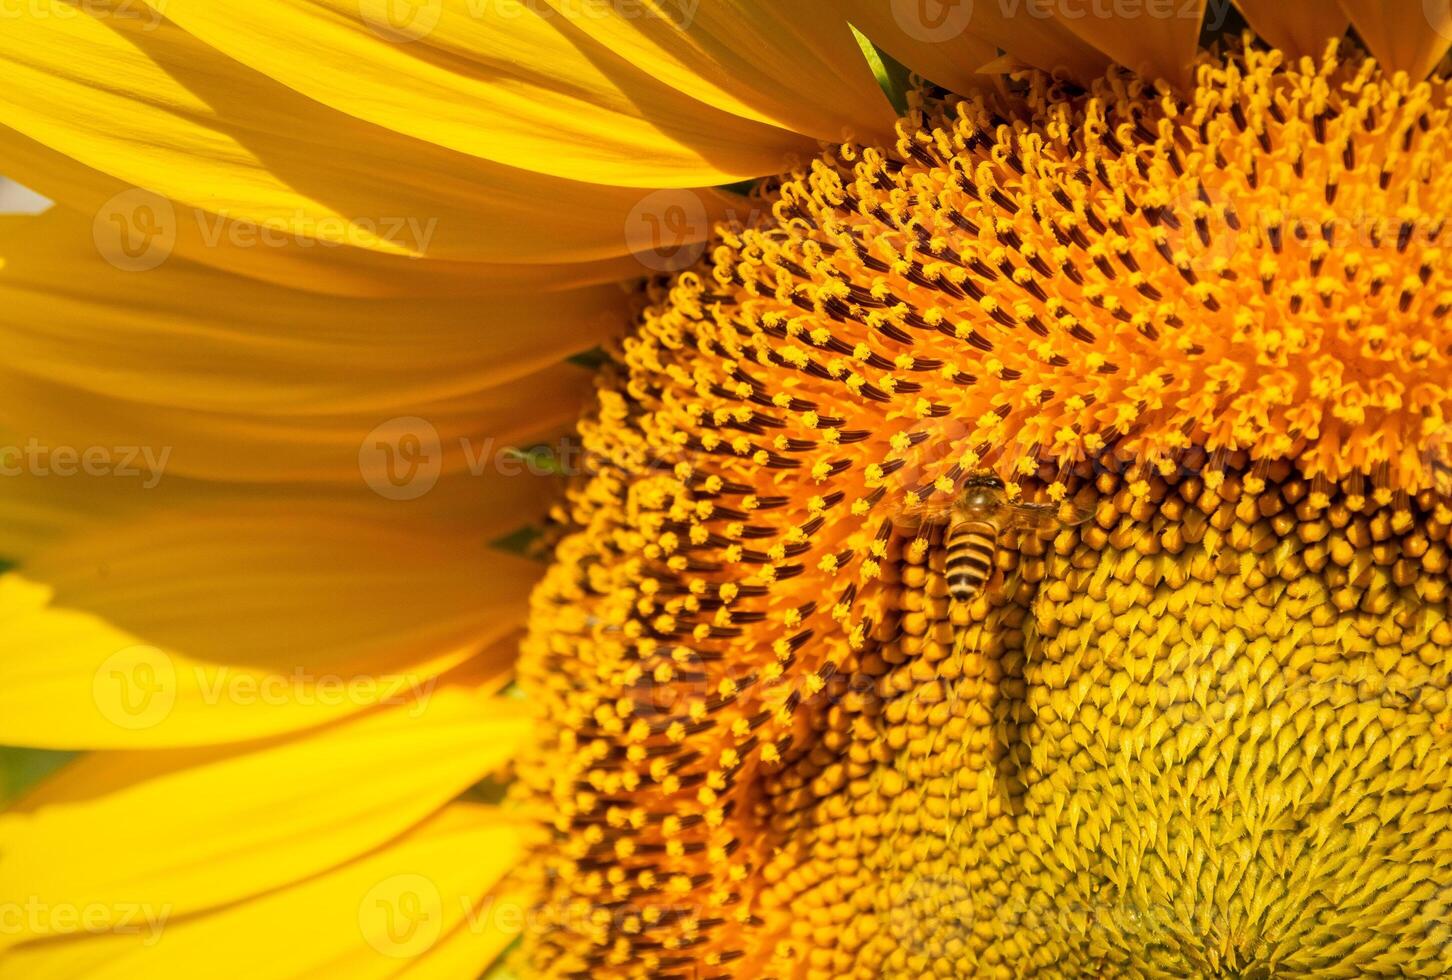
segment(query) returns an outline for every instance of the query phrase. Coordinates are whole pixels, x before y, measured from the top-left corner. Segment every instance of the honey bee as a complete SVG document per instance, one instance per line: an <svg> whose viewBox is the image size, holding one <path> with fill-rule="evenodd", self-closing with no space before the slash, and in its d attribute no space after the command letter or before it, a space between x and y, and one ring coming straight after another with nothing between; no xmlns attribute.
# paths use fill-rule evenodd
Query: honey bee
<svg viewBox="0 0 1452 980"><path fill-rule="evenodd" d="M1068 519L1061 517L1061 506L1050 503L1018 503L1009 501L1004 483L994 474L985 472L969 476L952 501L938 506L926 505L907 509L898 520L899 525L922 528L931 525L947 524L944 540L946 576L950 597L960 603L970 602L984 592L993 577L999 537L1006 531L1024 529L1040 533L1083 523L1093 515L1079 508L1071 508Z"/></svg>

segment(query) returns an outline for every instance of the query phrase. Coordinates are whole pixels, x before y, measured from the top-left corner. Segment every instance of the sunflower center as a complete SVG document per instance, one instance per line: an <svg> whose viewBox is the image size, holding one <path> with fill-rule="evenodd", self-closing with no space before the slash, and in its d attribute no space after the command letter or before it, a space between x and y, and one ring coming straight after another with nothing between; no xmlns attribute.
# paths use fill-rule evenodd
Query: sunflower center
<svg viewBox="0 0 1452 980"><path fill-rule="evenodd" d="M700 268L657 286L581 428L594 470L571 491L568 536L540 592L520 678L543 711L545 734L521 774L542 819L539 929L524 953L543 975L846 977L1213 974L1245 970L1438 972L1452 966L1445 911L1452 898L1448 581L1449 288L1442 248L1449 108L1442 83L1413 86L1360 60L1285 65L1274 51L1203 61L1189 100L1116 74L1081 92L1036 75L985 98L921 98L890 148L843 146L773 188L773 226L727 234ZM994 578L971 602L949 599L941 528L905 534L902 516L951 497L971 472L993 469L1013 496L1088 510L1088 524L999 536Z"/></svg>

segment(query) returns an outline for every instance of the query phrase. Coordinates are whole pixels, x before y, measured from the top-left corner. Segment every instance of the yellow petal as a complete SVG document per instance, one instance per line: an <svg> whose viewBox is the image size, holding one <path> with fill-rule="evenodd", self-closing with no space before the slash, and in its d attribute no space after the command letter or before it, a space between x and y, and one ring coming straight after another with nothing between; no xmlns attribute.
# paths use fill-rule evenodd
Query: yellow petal
<svg viewBox="0 0 1452 980"><path fill-rule="evenodd" d="M44 920L92 915L94 935L26 944L0 953L0 973L30 980L120 980L244 976L252 980L328 976L375 980L424 963L459 929L491 931L500 917L486 914L492 891L523 853L518 826L496 807L459 803L384 848L330 872L292 886L200 916L179 917L169 904L135 901L112 910L89 902L79 905L23 904L18 913Z"/></svg>
<svg viewBox="0 0 1452 980"><path fill-rule="evenodd" d="M1163 79L1182 85L1188 83L1208 0L1150 0L1118 7L1088 0L1078 0L1055 6L1054 18L1060 24L1119 63L1148 78Z"/></svg>
<svg viewBox="0 0 1452 980"><path fill-rule="evenodd" d="M354 297L418 297L481 296L504 289L550 291L624 280L640 276L643 271L663 271L666 262L644 266L635 253L595 261L568 263L537 263L454 261L382 252L295 235L173 204L158 209L150 194L47 147L0 124L0 159L7 174L48 198L85 216L111 250L118 246L123 232L134 234L143 230L138 209L151 205L153 214L170 215L168 230L156 241L170 253L243 276L307 291ZM716 197L701 196L702 207L717 207ZM655 259L642 242L634 243L647 259ZM693 258L705 245L695 245L684 258Z"/></svg>
<svg viewBox="0 0 1452 980"><path fill-rule="evenodd" d="M82 386L35 378L0 366L4 387L21 405L0 408L0 428L27 434L26 442L10 441L6 472L28 467L13 454L27 452L34 436L41 467L50 472L75 472L96 449L107 457L99 466L128 468L148 481L163 473L213 479L256 482L310 480L357 484L360 477L381 493L396 491L403 497L429 490L438 473L494 466L505 448L532 442L576 418L591 385L589 372L562 365L501 385L447 398L363 410L305 413L247 411L244 407L200 408L201 392L183 385L170 391L137 392L153 401L132 400L99 388L120 375L102 376Z"/></svg>
<svg viewBox="0 0 1452 980"><path fill-rule="evenodd" d="M591 383L587 373L557 362L623 328L625 296L611 285L555 293L471 298L359 299L334 297L282 288L174 257L145 272L128 272L103 259L74 215L58 210L36 218L12 219L0 244L0 337L7 352L0 369L11 396L0 410L0 425L56 446L149 447L173 474L237 480L327 479L358 484L363 456L389 462L376 448L379 439L417 437L442 471L462 470L510 441L536 436L573 420Z"/></svg>
<svg viewBox="0 0 1452 980"><path fill-rule="evenodd" d="M1020 0L1016 3L972 2L965 0L846 0L843 14L865 34L899 60L927 78L962 92L982 87L985 79L976 73L1001 48L1024 63L1048 71L1063 71L1078 79L1099 76L1109 64L1103 54L1064 25L1042 12L1041 0Z"/></svg>
<svg viewBox="0 0 1452 980"><path fill-rule="evenodd" d="M879 47L923 77L953 91L967 93L984 87L986 80L976 69L996 58L999 49L995 43L955 25L951 20L953 7L944 7L931 18L926 18L910 7L899 4L886 4L863 0L850 0L848 15L856 27Z"/></svg>
<svg viewBox="0 0 1452 980"><path fill-rule="evenodd" d="M717 109L830 141L841 141L849 131L861 139L892 137L894 116L851 34L837 0L793 0L784 3L759 0L647 0L620 6L548 0L557 14L610 49L662 81Z"/></svg>
<svg viewBox="0 0 1452 980"><path fill-rule="evenodd" d="M1430 74L1447 51L1452 39L1452 6L1445 0L1340 0L1340 5L1374 56L1386 69L1404 71L1415 80L1420 81Z"/></svg>
<svg viewBox="0 0 1452 980"><path fill-rule="evenodd" d="M426 684L413 696L313 732L234 747L87 754L69 766L0 818L0 893L30 896L49 907L94 903L115 909L128 902L170 906L175 917L208 910L313 876L378 847L427 818L487 774L508 763L529 730L529 720L518 702L482 697L480 683L489 681L488 668L467 667ZM0 946L82 930L79 921L26 919L0 932ZM334 690L319 688L319 695L340 701L357 695L340 677ZM289 695L282 686L262 697Z"/></svg>
<svg viewBox="0 0 1452 980"><path fill-rule="evenodd" d="M454 520L422 518L414 505L376 499L374 504L319 499L284 507L262 502L167 508L58 539L27 557L20 571L0 577L0 744L61 748L116 748L208 745L271 736L337 720L390 697L405 696L485 648L497 684L506 680L513 660L513 646L490 647L510 636L521 620L538 565L488 548L486 536ZM339 677L353 685L358 695L340 702L320 694ZM263 697L259 692L280 690L282 697Z"/></svg>
<svg viewBox="0 0 1452 980"><path fill-rule="evenodd" d="M1338 7L1323 0L1235 0L1250 25L1266 41L1294 58L1305 56L1318 57L1323 53L1329 40L1344 35L1349 24L1349 17Z"/></svg>
<svg viewBox="0 0 1452 980"><path fill-rule="evenodd" d="M469 919L433 947L427 956L416 959L397 975L400 980L454 980L480 977L501 958L512 942L528 927L534 898L527 890L509 887L507 880L477 905Z"/></svg>
<svg viewBox="0 0 1452 980"><path fill-rule="evenodd" d="M182 207L184 221L196 210L254 223L304 239L456 261L578 262L617 257L630 251L628 222L650 201L642 190L565 180L496 164L373 125L328 108L215 51L167 21L88 14L58 0L40 0L33 16L9 19L0 37L0 56L6 63L6 85L0 88L0 123L117 180L156 192ZM703 210L720 200L703 194ZM10 173L35 187L22 171Z"/></svg>
<svg viewBox="0 0 1452 980"><path fill-rule="evenodd" d="M791 156L810 153L815 143L795 133L714 109L657 80L617 52L594 41L543 4L508 0L441 0L416 8L412 20L401 19L398 5L380 0L326 0L308 5L287 0L170 0L158 5L171 20L207 44L329 106L392 130L502 164L577 180L637 187L688 187L723 183L785 170ZM623 17L607 7L589 14L592 19Z"/></svg>

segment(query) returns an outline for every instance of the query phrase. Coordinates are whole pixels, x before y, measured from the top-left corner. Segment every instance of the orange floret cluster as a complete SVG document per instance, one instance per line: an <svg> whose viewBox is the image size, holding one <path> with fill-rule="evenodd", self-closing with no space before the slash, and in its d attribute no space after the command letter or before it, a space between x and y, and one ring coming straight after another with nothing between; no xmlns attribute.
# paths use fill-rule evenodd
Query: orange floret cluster
<svg viewBox="0 0 1452 980"><path fill-rule="evenodd" d="M1448 487L1452 285L1439 212L1452 189L1446 85L1415 84L1332 50L1324 61L1287 65L1276 51L1204 58L1189 99L1116 73L1083 91L1038 74L1015 79L992 97L921 96L890 148L843 146L769 189L771 221L732 231L699 267L657 287L580 428L591 466L570 490L566 536L537 595L520 681L541 712L542 738L522 764L519 798L539 815L538 915L518 963L533 976L658 978L1290 975L1445 974L1452 969L1452 742ZM993 587L968 605L947 599L939 528L912 538L896 519L983 468L998 472L1016 498L1074 503L1094 519L1047 537L1004 535Z"/></svg>

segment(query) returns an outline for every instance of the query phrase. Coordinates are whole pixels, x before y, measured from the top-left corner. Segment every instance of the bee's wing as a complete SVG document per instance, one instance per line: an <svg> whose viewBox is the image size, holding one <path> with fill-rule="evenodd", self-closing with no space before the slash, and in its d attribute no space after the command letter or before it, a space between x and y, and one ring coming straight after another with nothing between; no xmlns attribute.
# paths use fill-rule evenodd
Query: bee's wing
<svg viewBox="0 0 1452 980"><path fill-rule="evenodd" d="M893 523L901 532L918 532L928 527L945 523L950 520L952 512L952 502L922 503L906 506L892 516Z"/></svg>
<svg viewBox="0 0 1452 980"><path fill-rule="evenodd" d="M1092 512L1067 504L1039 503L1023 503L1013 505L1009 510L1010 516L1005 528L1028 529L1041 532L1055 531L1064 527L1075 526L1086 522L1093 516Z"/></svg>

